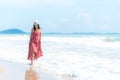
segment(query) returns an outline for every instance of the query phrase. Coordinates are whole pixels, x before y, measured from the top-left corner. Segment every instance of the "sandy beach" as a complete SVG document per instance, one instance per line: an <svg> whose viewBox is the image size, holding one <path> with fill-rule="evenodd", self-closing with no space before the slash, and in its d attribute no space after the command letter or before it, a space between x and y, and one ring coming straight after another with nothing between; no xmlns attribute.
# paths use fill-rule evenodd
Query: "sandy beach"
<svg viewBox="0 0 120 80"><path fill-rule="evenodd" d="M0 60L0 80L58 80L57 77L57 76L51 74L44 71L40 69L35 68L34 66L22 64L20 63L11 62L2 60Z"/></svg>
<svg viewBox="0 0 120 80"><path fill-rule="evenodd" d="M40 58L33 63L35 63L33 67L29 65L28 65L31 61L27 60L28 52L28 47L29 35L15 35L7 34L5 35L0 35L0 80L29 80L29 78L33 78L35 80L58 80L56 79L65 80L120 80L120 53L119 55L120 49L120 35L116 35L110 34L106 36L107 35L91 34L65 34L67 35L61 34L47 34L43 36L42 41L43 57ZM105 40L109 38L111 40Z"/></svg>

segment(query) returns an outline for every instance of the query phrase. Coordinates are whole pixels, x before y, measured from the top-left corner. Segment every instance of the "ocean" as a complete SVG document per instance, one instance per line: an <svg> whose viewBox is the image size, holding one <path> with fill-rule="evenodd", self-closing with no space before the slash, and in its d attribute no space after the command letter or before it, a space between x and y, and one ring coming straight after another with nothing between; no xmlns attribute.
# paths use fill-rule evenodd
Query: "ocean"
<svg viewBox="0 0 120 80"><path fill-rule="evenodd" d="M120 34L94 34L88 33L84 34L80 33L80 34L75 33L71 34L57 34L53 33L55 34L42 34L42 45L43 57L42 57L36 61L35 60L35 65L38 69L40 68L48 72L56 75L62 79L60 80L120 80ZM4 60L8 60L8 61L20 63L28 65L31 62L27 60L28 50L29 38L29 34L1 34L0 37L0 58Z"/></svg>

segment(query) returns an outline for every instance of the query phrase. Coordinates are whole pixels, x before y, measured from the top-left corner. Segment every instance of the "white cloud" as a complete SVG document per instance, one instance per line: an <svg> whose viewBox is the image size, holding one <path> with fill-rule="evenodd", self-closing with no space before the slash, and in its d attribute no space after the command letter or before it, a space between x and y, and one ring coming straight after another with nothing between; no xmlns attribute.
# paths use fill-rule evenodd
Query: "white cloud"
<svg viewBox="0 0 120 80"><path fill-rule="evenodd" d="M77 15L80 17L84 17L85 18L89 16L88 13L84 12L81 12Z"/></svg>
<svg viewBox="0 0 120 80"><path fill-rule="evenodd" d="M47 28L52 28L50 29L55 28L57 27L57 24L55 23L46 23Z"/></svg>
<svg viewBox="0 0 120 80"><path fill-rule="evenodd" d="M70 22L70 19L64 18L60 20L61 23L65 23Z"/></svg>
<svg viewBox="0 0 120 80"><path fill-rule="evenodd" d="M19 7L23 8L24 7L29 7L27 6L32 5L32 1L26 0L0 0L0 7L4 8L8 8L9 6L9 8L14 7L15 8Z"/></svg>
<svg viewBox="0 0 120 80"><path fill-rule="evenodd" d="M101 16L100 19L100 21L105 22L109 22L113 19L109 16Z"/></svg>
<svg viewBox="0 0 120 80"><path fill-rule="evenodd" d="M89 25L93 25L92 17L86 12L81 12L78 14L78 18L84 21L85 23L85 24Z"/></svg>
<svg viewBox="0 0 120 80"><path fill-rule="evenodd" d="M75 1L73 0L0 0L0 5L8 5L19 6L23 7L22 6L32 5L31 6L33 5L42 6L74 6L75 5Z"/></svg>
<svg viewBox="0 0 120 80"><path fill-rule="evenodd" d="M120 3L120 0L112 0L112 2L119 3Z"/></svg>
<svg viewBox="0 0 120 80"><path fill-rule="evenodd" d="M75 5L75 1L73 0L42 0L39 2L43 4L42 5L55 6L71 6Z"/></svg>
<svg viewBox="0 0 120 80"><path fill-rule="evenodd" d="M109 27L109 25L105 24L104 24L99 27L102 29L108 29Z"/></svg>
<svg viewBox="0 0 120 80"><path fill-rule="evenodd" d="M111 26L107 24L103 24L103 25L98 26L98 29L102 32L108 32L112 30Z"/></svg>

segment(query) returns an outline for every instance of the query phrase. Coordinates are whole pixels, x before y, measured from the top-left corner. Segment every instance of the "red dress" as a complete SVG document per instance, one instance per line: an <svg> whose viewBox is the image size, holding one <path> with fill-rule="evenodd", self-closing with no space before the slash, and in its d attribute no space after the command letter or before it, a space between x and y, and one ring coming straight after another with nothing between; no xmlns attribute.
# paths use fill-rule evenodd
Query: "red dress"
<svg viewBox="0 0 120 80"><path fill-rule="evenodd" d="M32 60L33 57L33 60L38 58L44 55L42 55L41 42L41 31L32 31L30 40L29 45L28 58L28 60ZM34 57L33 55L34 53Z"/></svg>

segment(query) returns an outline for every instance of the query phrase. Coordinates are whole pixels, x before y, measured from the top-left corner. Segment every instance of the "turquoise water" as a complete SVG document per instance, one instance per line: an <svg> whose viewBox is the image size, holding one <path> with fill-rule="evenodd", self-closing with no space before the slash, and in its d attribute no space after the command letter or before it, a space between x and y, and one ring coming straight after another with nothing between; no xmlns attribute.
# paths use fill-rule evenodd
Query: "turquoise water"
<svg viewBox="0 0 120 80"><path fill-rule="evenodd" d="M83 37L89 37L87 38L92 37L105 37L104 41L109 42L119 42L120 40L120 34L116 33L103 33L105 34L101 33L44 33L43 32L42 37L59 37L63 38L68 37L74 37L72 38L80 37L78 38ZM0 34L0 36L8 36L6 37L15 36L28 36L29 38L30 34Z"/></svg>
<svg viewBox="0 0 120 80"><path fill-rule="evenodd" d="M120 33L42 33L43 35L48 36L120 36ZM30 35L28 34L0 34L1 35Z"/></svg>
<svg viewBox="0 0 120 80"><path fill-rule="evenodd" d="M119 42L120 40L120 34L118 33L44 33L43 32L42 37L64 37L62 38L67 37L105 37L105 41L112 42ZM30 36L30 34L0 34L0 36Z"/></svg>
<svg viewBox="0 0 120 80"><path fill-rule="evenodd" d="M44 33L43 36L57 37L93 37L91 36L98 37L104 37L117 39L119 42L120 37L120 34L114 33L72 33L64 34L66 33L61 34L59 33L57 34L53 33L49 34L50 33L46 34L48 33Z"/></svg>

